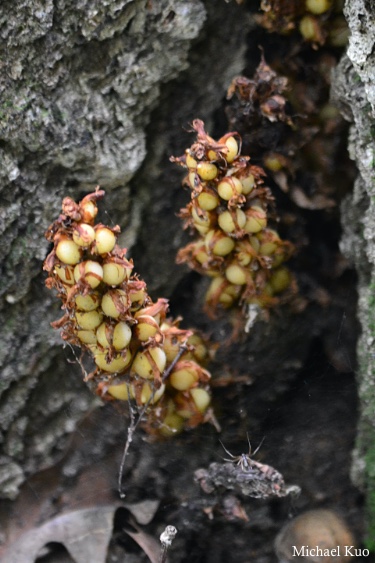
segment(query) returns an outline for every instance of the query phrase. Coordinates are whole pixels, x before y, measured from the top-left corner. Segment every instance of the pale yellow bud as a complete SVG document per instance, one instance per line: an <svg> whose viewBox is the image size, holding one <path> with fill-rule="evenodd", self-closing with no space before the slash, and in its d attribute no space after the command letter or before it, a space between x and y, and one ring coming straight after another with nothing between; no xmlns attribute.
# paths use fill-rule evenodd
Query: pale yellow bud
<svg viewBox="0 0 375 563"><path fill-rule="evenodd" d="M299 30L304 39L308 41L319 41L320 37L319 28L318 23L314 16L306 15L300 21L299 26Z"/></svg>
<svg viewBox="0 0 375 563"><path fill-rule="evenodd" d="M95 332L91 330L78 330L77 332L77 336L82 343L92 345L96 345L97 343Z"/></svg>
<svg viewBox="0 0 375 563"><path fill-rule="evenodd" d="M107 392L114 398L118 400L127 401L129 398L129 394L128 389L130 385L126 383L122 383L118 384L115 384L107 387Z"/></svg>
<svg viewBox="0 0 375 563"><path fill-rule="evenodd" d="M94 355L94 360L96 364L102 371L110 373L123 372L130 364L132 358L131 353L128 349L124 355L120 355L109 361L106 360L106 353L98 353Z"/></svg>
<svg viewBox="0 0 375 563"><path fill-rule="evenodd" d="M205 244L201 244L198 242L196 246L196 250L194 252L194 256L197 261L202 265L208 262L209 258L209 256L206 249Z"/></svg>
<svg viewBox="0 0 375 563"><path fill-rule="evenodd" d="M233 197L242 193L242 185L241 181L237 178L232 176L228 176L219 182L217 189L220 197L228 202Z"/></svg>
<svg viewBox="0 0 375 563"><path fill-rule="evenodd" d="M132 331L129 325L124 322L120 322L115 325L113 332L113 339L112 344L116 350L123 350L129 345L132 338Z"/></svg>
<svg viewBox="0 0 375 563"><path fill-rule="evenodd" d="M232 136L230 136L225 142L226 147L227 145L228 151L225 157L228 163L232 163L236 156L237 156L239 148L236 139Z"/></svg>
<svg viewBox="0 0 375 563"><path fill-rule="evenodd" d="M269 283L273 289L274 293L280 293L287 289L291 285L292 277L290 271L284 267L280 267L275 270L272 274L270 278Z"/></svg>
<svg viewBox="0 0 375 563"><path fill-rule="evenodd" d="M104 314L112 318L117 318L128 310L130 304L128 298L127 293L123 290L118 289L116 290L111 290L103 295L101 304Z"/></svg>
<svg viewBox="0 0 375 563"><path fill-rule="evenodd" d="M96 311L92 311L86 312L77 311L75 316L78 324L81 329L86 330L94 330L101 324L103 316L100 312Z"/></svg>
<svg viewBox="0 0 375 563"><path fill-rule="evenodd" d="M227 210L219 214L218 219L218 223L220 227L224 232L229 233L233 233L237 229L243 229L245 226L247 218L245 212L241 209L237 208L233 213Z"/></svg>
<svg viewBox="0 0 375 563"><path fill-rule="evenodd" d="M106 227L101 226L96 229L95 234L95 251L100 254L105 254L110 252L114 249L116 242L116 237L114 233L110 229Z"/></svg>
<svg viewBox="0 0 375 563"><path fill-rule="evenodd" d="M155 337L156 334L160 333L160 329L158 324L152 316L148 315L141 315L136 317L138 322L134 329L135 336L141 341L145 342L151 338Z"/></svg>
<svg viewBox="0 0 375 563"><path fill-rule="evenodd" d="M316 15L320 15L324 13L329 10L332 4L332 0L306 0L306 9L312 13Z"/></svg>
<svg viewBox="0 0 375 563"><path fill-rule="evenodd" d="M255 185L255 179L253 175L249 173L249 176L240 179L242 186L242 192L244 195L248 195L253 189Z"/></svg>
<svg viewBox="0 0 375 563"><path fill-rule="evenodd" d="M112 331L111 329L111 325L106 322L103 322L98 328L96 332L96 335L98 343L104 348L109 348L111 345L111 335Z"/></svg>
<svg viewBox="0 0 375 563"><path fill-rule="evenodd" d="M261 207L257 206L254 206L249 208L246 212L246 222L244 226L245 232L250 233L256 233L260 231L266 227L267 223L267 216L265 211Z"/></svg>
<svg viewBox="0 0 375 563"><path fill-rule="evenodd" d="M94 310L98 308L100 304L100 294L95 292L90 294L84 295L76 295L75 300L76 306L78 310L86 311L90 311Z"/></svg>
<svg viewBox="0 0 375 563"><path fill-rule="evenodd" d="M124 281L127 276L127 271L125 267L121 264L114 262L108 262L103 264L103 281L108 285L115 286L119 285Z"/></svg>
<svg viewBox="0 0 375 563"><path fill-rule="evenodd" d="M269 229L258 235L260 242L259 250L259 254L265 256L271 256L277 249L279 245L280 238L277 232L273 230Z"/></svg>
<svg viewBox="0 0 375 563"><path fill-rule="evenodd" d="M165 418L159 430L160 434L166 437L172 436L182 431L184 426L184 419L180 416L175 413L169 413Z"/></svg>
<svg viewBox="0 0 375 563"><path fill-rule="evenodd" d="M146 382L142 385L140 395L135 390L135 385L131 391L134 396L140 404L144 404L150 401L150 404L154 404L158 402L163 395L165 391L165 384L162 384L159 389L155 389L148 383Z"/></svg>
<svg viewBox="0 0 375 563"><path fill-rule="evenodd" d="M220 201L216 194L215 193L205 192L201 192L197 198L199 206L202 210L205 210L210 211L214 209L219 205Z"/></svg>
<svg viewBox="0 0 375 563"><path fill-rule="evenodd" d="M267 155L264 159L264 164L267 168L273 172L277 172L281 170L284 166L284 162L282 158L281 158L276 154L269 154L271 155Z"/></svg>
<svg viewBox="0 0 375 563"><path fill-rule="evenodd" d="M90 287L94 289L100 284L103 279L103 268L97 261L88 260L76 265L74 269L74 277L76 281L84 280Z"/></svg>
<svg viewBox="0 0 375 563"><path fill-rule="evenodd" d="M188 344L194 346L194 349L192 353L193 357L195 358L201 363L205 361L207 357L208 353L207 348L203 340L199 334L193 333L188 339Z"/></svg>
<svg viewBox="0 0 375 563"><path fill-rule="evenodd" d="M207 409L211 401L211 397L209 393L204 389L200 388L195 388L190 390L190 395L191 395L196 406L199 412L204 413Z"/></svg>
<svg viewBox="0 0 375 563"><path fill-rule="evenodd" d="M193 207L191 213L193 220L195 228L202 234L206 234L211 227L213 221L212 214L206 211L203 211L199 214L196 208Z"/></svg>
<svg viewBox="0 0 375 563"><path fill-rule="evenodd" d="M247 277L245 269L240 266L236 264L231 264L226 268L225 273L226 277L228 281L235 285L242 285L246 284L247 280Z"/></svg>
<svg viewBox="0 0 375 563"><path fill-rule="evenodd" d="M98 210L97 205L92 201L90 200L83 203L81 201L81 211L82 219L84 223L92 223L94 220L98 212Z"/></svg>
<svg viewBox="0 0 375 563"><path fill-rule="evenodd" d="M186 164L187 168L194 170L195 170L197 166L197 162L187 150L186 152Z"/></svg>
<svg viewBox="0 0 375 563"><path fill-rule="evenodd" d="M157 374L153 372L156 371L162 374L166 366L166 355L163 349L159 347L155 347L142 352L138 352L135 357L131 368L131 372L143 378L148 379L153 379Z"/></svg>
<svg viewBox="0 0 375 563"><path fill-rule="evenodd" d="M73 239L76 244L81 247L88 247L95 239L95 232L92 226L84 223L79 223L73 230Z"/></svg>
<svg viewBox="0 0 375 563"><path fill-rule="evenodd" d="M57 245L56 250L56 255L58 259L65 264L71 265L75 265L80 261L81 257L81 250L79 246L72 240L66 238L61 240Z"/></svg>
<svg viewBox="0 0 375 563"><path fill-rule="evenodd" d="M218 172L216 165L210 162L199 162L196 169L199 176L202 180L207 181L213 180L217 176Z"/></svg>
<svg viewBox="0 0 375 563"><path fill-rule="evenodd" d="M187 178L188 180L188 182L191 188L194 189L199 182L198 179L198 177L195 171L190 171Z"/></svg>
<svg viewBox="0 0 375 563"><path fill-rule="evenodd" d="M178 363L177 365L177 369L172 372L168 380L170 382L171 386L180 391L185 391L194 387L197 383L199 379L199 375L196 369L194 369L194 365L180 369L178 369Z"/></svg>
<svg viewBox="0 0 375 563"><path fill-rule="evenodd" d="M234 240L228 237L221 235L223 234L219 231L210 230L207 234L205 238L205 244L207 249L211 251L218 256L225 256L229 254L233 249L235 245Z"/></svg>
<svg viewBox="0 0 375 563"><path fill-rule="evenodd" d="M74 276L74 269L72 266L56 264L54 271L60 279L60 280L66 284L70 285L74 285L75 281Z"/></svg>

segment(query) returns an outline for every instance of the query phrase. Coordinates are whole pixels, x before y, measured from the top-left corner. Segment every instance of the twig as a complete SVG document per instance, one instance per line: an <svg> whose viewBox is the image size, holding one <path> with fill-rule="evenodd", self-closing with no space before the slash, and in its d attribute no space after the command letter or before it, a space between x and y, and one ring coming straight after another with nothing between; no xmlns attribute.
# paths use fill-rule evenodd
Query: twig
<svg viewBox="0 0 375 563"><path fill-rule="evenodd" d="M160 535L160 540L162 547L161 553L160 554L159 563L166 563L167 555L168 550L172 543L177 533L177 529L173 526L170 525L165 528L164 532Z"/></svg>
<svg viewBox="0 0 375 563"><path fill-rule="evenodd" d="M164 372L162 378L162 382L163 382L167 379L184 352L188 351L187 340L182 343L181 344L178 352L176 356L173 360L170 365Z"/></svg>
<svg viewBox="0 0 375 563"><path fill-rule="evenodd" d="M128 427L127 434L127 438L124 449L120 465L119 473L118 478L118 490L120 498L125 498L125 494L122 489L122 479L125 465L125 461L133 438L133 435L137 427L140 417L136 422L133 409L130 398L130 387L127 381L128 403L129 407L130 423Z"/></svg>
<svg viewBox="0 0 375 563"><path fill-rule="evenodd" d="M74 357L76 362L77 362L81 369L84 376L84 381L88 381L89 377L81 359L83 355L82 351L81 353L81 357L78 357L74 348L69 342L66 342L64 347L67 346L69 346ZM71 362L69 363L73 363L75 362Z"/></svg>
<svg viewBox="0 0 375 563"><path fill-rule="evenodd" d="M127 381L128 400L130 419L130 423L127 432L127 437L121 461L118 477L118 490L120 498L125 498L125 494L122 487L122 482L126 459L127 457L131 442L132 442L134 433L146 412L156 393L155 386L150 397L142 408L138 413L138 418L135 419L134 413L130 396L130 387ZM187 341L184 341L180 346L179 350L175 358L164 372L162 376L162 383L167 379L184 352L188 350Z"/></svg>

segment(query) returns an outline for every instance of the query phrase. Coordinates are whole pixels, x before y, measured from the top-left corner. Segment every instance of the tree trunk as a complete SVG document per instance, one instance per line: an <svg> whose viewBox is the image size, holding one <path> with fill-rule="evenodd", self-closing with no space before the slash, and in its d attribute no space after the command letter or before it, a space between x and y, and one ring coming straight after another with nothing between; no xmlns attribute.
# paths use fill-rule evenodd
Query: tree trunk
<svg viewBox="0 0 375 563"><path fill-rule="evenodd" d="M360 404L360 415L352 473L353 481L365 491L367 503L368 529L368 544L374 551L375 513L375 458L374 447L375 439L373 420L375 401L373 380L375 355L372 350L374 339L374 234L375 230L374 217L374 135L375 101L374 78L375 68L371 53L374 45L374 8L369 1L346 1L345 13L351 33L347 52L336 71L334 96L342 103L342 113L351 124L348 149L351 157L359 168L353 191L342 203L342 222L343 232L341 247L344 253L352 260L358 275L358 317L362 328L358 341L358 374L357 379Z"/></svg>
<svg viewBox="0 0 375 563"><path fill-rule="evenodd" d="M214 408L223 434L209 424L165 442L149 442L139 430L135 436L125 467L126 502L158 501L159 510L150 531L156 537L169 522L179 529L174 561L263 561L273 557L272 541L288 516L290 505L284 498L276 501L241 500L249 519L228 519L209 504L194 482L194 471L226 456L219 440L235 455L247 449L247 432L254 446L266 437L260 453L263 462L278 467L287 481L302 487L296 510L331 507L345 515L359 539L364 533L361 490L366 492L373 532L375 492L373 410L373 286L373 138L374 102L372 57L373 10L365 1L347 2L346 16L352 32L349 49L334 73L334 95L351 126L348 149L360 172L353 189L335 209L305 209L301 212L276 188L277 202L281 202L282 223L288 233L287 216L297 218L290 230L303 238L294 267L303 305L298 312L285 306L256 322L249 334L241 333L236 343L226 346L232 328L228 315L211 320L201 312L208 281L175 262L176 251L190 240L177 215L190 196L181 187L181 169L169 162L170 155L180 156L194 140L189 128L194 118L204 119L207 131L217 139L230 128L224 111L226 93L233 78L240 74L251 77L260 59L260 45L267 59L277 58L278 43L253 19L259 5L193 0L63 0L6 0L0 9L2 57L0 127L1 326L0 430L1 434L0 509L8 543L22 532L17 518L34 502L36 513L25 518L30 529L62 511L118 501L115 483L126 436L127 419L123 411L94 397L86 387L75 354L49 325L61 315L56 297L44 286L43 262L49 249L43 233L60 212L62 198L69 196L77 201L98 185L107 192L100 204L101 222L122 227L121 241L154 300L161 296L170 299L171 315L185 317L184 325L202 329L219 344L212 377L219 382L214 390ZM349 481L350 457L357 425L356 342L360 331L356 316L356 273L358 277L358 317L361 327L358 348L359 429L353 470L355 486ZM351 263L339 256L338 244ZM333 197L341 202L340 185Z"/></svg>

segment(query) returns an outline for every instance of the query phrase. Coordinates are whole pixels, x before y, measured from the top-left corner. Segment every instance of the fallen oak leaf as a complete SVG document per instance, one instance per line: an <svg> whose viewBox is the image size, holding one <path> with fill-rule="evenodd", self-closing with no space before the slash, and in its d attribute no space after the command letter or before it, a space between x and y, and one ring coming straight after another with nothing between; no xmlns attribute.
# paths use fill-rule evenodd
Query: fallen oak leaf
<svg viewBox="0 0 375 563"><path fill-rule="evenodd" d="M120 511L127 524L136 526L133 521L145 526L152 520L159 506L159 501L153 500L147 500L136 503L116 503L109 505L104 505L65 513L48 521L42 526L32 528L23 534L17 536L9 546L5 546L1 558L1 563L33 563L38 558L44 555L47 546L61 544L74 559L75 563L101 563L105 561L108 555L108 544L113 535L115 518ZM148 541L142 536L143 532L137 528L140 535L134 539L143 550L143 545L150 546L152 538ZM154 551L159 548L157 542L153 547ZM146 547L144 551L148 556L150 550Z"/></svg>
<svg viewBox="0 0 375 563"><path fill-rule="evenodd" d="M136 503L124 503L123 505L133 516L138 524L145 525L149 524L154 517L160 503L158 500L147 500Z"/></svg>
<svg viewBox="0 0 375 563"><path fill-rule="evenodd" d="M119 505L110 505L70 512L50 520L41 526L33 529L20 536L7 550L2 559L2 563L13 563L17 562L28 563L34 563L44 546L50 543L62 543L76 563L86 563L90 562L105 563L109 544L112 534L114 514Z"/></svg>
<svg viewBox="0 0 375 563"><path fill-rule="evenodd" d="M142 530L133 520L129 518L129 523L125 529L124 527L124 532L131 537L133 541L135 541L148 557L152 563L158 563L160 558L160 544L155 538L148 534L142 531Z"/></svg>

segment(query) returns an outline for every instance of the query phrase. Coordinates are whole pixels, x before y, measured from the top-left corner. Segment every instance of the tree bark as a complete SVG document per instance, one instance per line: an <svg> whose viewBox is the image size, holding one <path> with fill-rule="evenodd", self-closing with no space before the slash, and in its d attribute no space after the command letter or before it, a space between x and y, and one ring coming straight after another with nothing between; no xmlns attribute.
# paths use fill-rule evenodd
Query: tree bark
<svg viewBox="0 0 375 563"><path fill-rule="evenodd" d="M358 388L360 404L360 413L356 446L353 457L352 477L355 483L365 491L368 511L368 545L374 550L375 514L375 436L373 423L375 402L374 387L375 356L373 351L374 333L374 287L374 266L375 262L374 241L375 226L374 219L374 143L375 93L374 84L375 68L372 53L374 45L374 6L369 2L359 0L354 2L346 1L345 13L351 33L347 52L336 71L334 90L334 97L341 102L343 114L351 124L348 149L351 157L358 167L358 175L353 191L342 204L342 222L343 232L341 247L344 253L352 260L358 275L358 317L362 328L358 341Z"/></svg>
<svg viewBox="0 0 375 563"><path fill-rule="evenodd" d="M259 442L267 434L263 452L287 478L303 487L299 510L337 502L359 535L363 532L358 489L350 484L348 474L356 420L356 392L351 372L355 367L355 347L358 334L353 270L333 291L325 289L320 295L331 293L328 306L312 299L299 315L286 308L260 322L231 347L225 348L225 336L230 333L228 317L210 320L201 312L207 281L174 262L177 251L189 240L176 213L189 201L181 185L181 170L169 162L170 155L180 156L193 141L188 125L196 118L204 119L208 132L217 138L228 131L223 100L232 79L239 74L252 75L260 59L259 45L274 45L267 34L257 28L251 10L232 1L164 0L20 0L16 3L6 0L0 9L0 45L3 70L0 77L0 256L2 265L0 315L2 334L0 341L0 497L8 500L0 508L4 515L22 490L21 505L29 489L41 491L44 475L49 496L55 487L60 500L102 498L106 500L116 485L116 475L126 435L126 418L109 404L105 406L87 390L74 355L49 324L60 316L56 299L44 286L42 263L49 249L42 233L59 214L64 196L79 200L98 185L107 192L100 204L102 223L121 226L120 244L128 248L137 272L146 282L152 298L169 297L172 316L184 315L186 327L195 326L211 334L220 343L214 378L231 380L240 374L247 382L214 389L214 406L223 429L221 437L226 446L247 449L246 433ZM373 134L374 106L372 46L372 8L365 1L347 2L346 15L352 31L349 50L334 73L334 96L351 125L349 150L360 171L353 191L341 205L341 250L350 258L358 274L358 317L362 328L358 351L358 376L361 412L353 473L357 485L367 490L372 523L374 519L373 386L373 266L375 254L373 244ZM272 557L272 540L288 514L286 504L273 511L272 504L252 505L251 541L245 524L209 523L198 500L184 506L185 499L195 496L193 478L195 469L224 457L216 430L206 425L187 435L165 443L143 443L141 433L136 437L127 462L126 481L129 500L155 497L166 506L171 498L178 507L164 513L186 528L176 561L190 551L200 557L199 539L204 539L214 562L225 556L231 543L233 562L245 558L248 541L256 552ZM301 295L312 287L321 291L321 270L334 270L330 241L318 240L316 249L306 245L298 274ZM317 221L329 222L335 251L339 241L339 213L319 214L309 211L301 218L301 233L314 230ZM325 262L314 279L309 259ZM328 273L326 285L336 283L334 274ZM47 516L56 510L50 501ZM321 430L331 433L326 442ZM332 473L340 476L332 484Z"/></svg>
<svg viewBox="0 0 375 563"><path fill-rule="evenodd" d="M174 170L172 179L157 182L159 161L163 158L163 168L174 168L166 161L169 151L182 152L183 127L199 113L209 122L229 81L241 69L244 50L243 38L249 26L234 9L224 4L217 15L212 15L204 52L197 55L197 65L187 78L189 48L202 30L208 13L200 0L181 2L135 0L84 2L25 2L5 2L1 9L3 71L1 80L1 254L2 258L1 319L3 327L0 352L1 376L0 423L2 435L1 495L14 499L25 476L52 464L65 448L67 435L86 411L93 407L94 401L82 382L79 367L68 363L58 335L48 324L59 316L57 303L45 287L41 266L48 249L43 233L60 212L62 198L68 195L77 200L99 185L106 190L104 222L122 226L124 245L132 247L141 235L147 248L140 273L150 280L150 289L170 296L179 276L173 255L180 238L180 226L175 214L178 209L174 201L181 177ZM170 112L174 114L174 122L168 121L169 131L152 114L161 104L167 85L178 76L184 76L176 87ZM130 182L142 165L147 171L147 179L130 187ZM146 206L151 210L148 220L142 218ZM147 147L147 137L152 138L156 145ZM150 256L158 256L158 263L150 263Z"/></svg>

